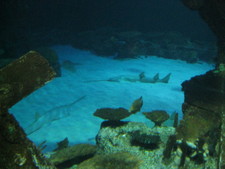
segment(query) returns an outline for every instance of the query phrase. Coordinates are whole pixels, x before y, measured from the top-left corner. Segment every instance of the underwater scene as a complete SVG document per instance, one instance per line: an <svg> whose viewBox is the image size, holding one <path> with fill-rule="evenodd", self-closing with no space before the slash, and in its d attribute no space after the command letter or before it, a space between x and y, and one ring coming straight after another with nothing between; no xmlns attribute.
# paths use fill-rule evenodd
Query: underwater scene
<svg viewBox="0 0 225 169"><path fill-rule="evenodd" d="M145 0L141 1L135 0L96 0L95 2L87 0L48 0L40 2L33 0L2 0L0 4L0 136L0 169L178 169L225 169L225 163L225 55L225 2L217 0Z"/></svg>

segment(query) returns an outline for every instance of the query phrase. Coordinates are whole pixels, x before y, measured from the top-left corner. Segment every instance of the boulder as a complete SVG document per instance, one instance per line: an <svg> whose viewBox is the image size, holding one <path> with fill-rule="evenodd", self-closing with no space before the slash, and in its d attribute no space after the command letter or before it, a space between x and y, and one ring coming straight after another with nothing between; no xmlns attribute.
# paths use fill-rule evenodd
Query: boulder
<svg viewBox="0 0 225 169"><path fill-rule="evenodd" d="M55 76L55 72L53 70L49 65L46 59L44 58L38 53L34 51L29 52L0 70L0 132L0 168L11 169L21 168L22 169L33 169L42 168L55 169L55 167L45 158L37 147L27 138L25 133L16 120L12 114L9 114L8 109L35 90L39 88L49 81Z"/></svg>

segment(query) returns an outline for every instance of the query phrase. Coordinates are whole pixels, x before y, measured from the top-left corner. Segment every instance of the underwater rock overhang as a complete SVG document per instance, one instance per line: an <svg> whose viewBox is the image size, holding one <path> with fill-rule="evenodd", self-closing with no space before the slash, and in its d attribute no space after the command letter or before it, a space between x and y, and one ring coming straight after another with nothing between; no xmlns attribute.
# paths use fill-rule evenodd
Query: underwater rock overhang
<svg viewBox="0 0 225 169"><path fill-rule="evenodd" d="M42 86L49 81L55 76L55 72L53 70L49 65L46 59L44 58L38 53L34 51L31 51L24 55L20 58L0 70L0 110L0 145L1 149L0 158L0 168L27 168L31 169L42 168L56 169L40 152L34 144L27 138L25 133L16 120L13 115L8 113L8 109L24 97Z"/></svg>

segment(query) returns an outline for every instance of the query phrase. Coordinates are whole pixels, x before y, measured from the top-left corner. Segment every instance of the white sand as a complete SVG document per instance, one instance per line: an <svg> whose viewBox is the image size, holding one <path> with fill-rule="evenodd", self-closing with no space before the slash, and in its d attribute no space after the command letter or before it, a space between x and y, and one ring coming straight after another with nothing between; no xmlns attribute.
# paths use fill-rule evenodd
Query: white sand
<svg viewBox="0 0 225 169"><path fill-rule="evenodd" d="M76 66L77 71L73 73L62 68L62 77L55 79L30 95L11 108L9 112L13 113L22 126L28 131L32 127L27 127L34 121L36 112L41 116L34 127L41 126L39 130L29 135L29 138L37 144L45 140L47 141L47 151L51 150L56 147L56 143L68 137L70 144L85 143L95 143L94 138L99 129L100 124L103 120L92 115L97 108L109 107L114 108L120 107L129 108L132 102L142 95L144 103L142 111L149 111L157 109L161 109L165 110L170 114L175 111L182 115L181 106L184 100L184 96L181 90L181 83L196 75L203 74L214 67L211 64L203 63L189 64L183 61L166 59L153 56L147 58L126 60L122 61L97 56L86 51L81 51L68 46L55 46L54 49L60 57L60 61L69 60L81 64ZM140 72L145 72L146 76L152 77L158 72L161 78L169 73L173 73L168 84L162 83L149 84L137 82L133 83L129 82L106 82L108 81L86 83L87 80L102 80L121 75L131 75L138 76ZM126 119L127 120L150 123L140 112ZM63 106L71 103L82 96L86 96L85 98L73 105L67 106ZM66 114L71 114L66 117L62 118ZM51 122L54 118L55 121Z"/></svg>

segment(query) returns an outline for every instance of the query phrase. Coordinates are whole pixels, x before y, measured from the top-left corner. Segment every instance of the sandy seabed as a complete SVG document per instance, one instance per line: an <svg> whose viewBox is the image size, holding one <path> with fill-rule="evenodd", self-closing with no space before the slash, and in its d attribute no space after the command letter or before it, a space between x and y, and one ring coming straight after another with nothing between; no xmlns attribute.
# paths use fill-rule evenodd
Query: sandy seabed
<svg viewBox="0 0 225 169"><path fill-rule="evenodd" d="M85 143L95 143L95 137L103 120L93 116L95 109L109 107L114 108L123 107L128 109L133 101L142 95L144 103L141 111L150 111L158 109L165 110L170 114L176 111L182 116L181 106L184 100L184 95L181 89L181 82L188 80L193 76L203 74L207 71L213 69L214 65L202 62L190 64L180 60L173 60L152 56L126 60L116 60L109 58L97 56L87 51L83 51L75 49L70 46L54 46L53 48L58 55L61 63L67 60L74 62L77 70L73 72L62 68L62 77L56 78L21 101L11 108L10 111L16 118L27 133L32 133L27 136L35 143L39 144L45 140L47 145L46 151L50 151L56 147L56 143L68 137L70 144ZM166 76L168 73L172 73L169 83L152 83L129 82L125 81L119 82L100 81L90 82L86 81L104 80L121 75L130 76L137 76L144 71L146 76L153 77L157 72L162 77ZM140 112L124 120L136 121L139 122L150 123ZM70 104L80 98L78 102Z"/></svg>

